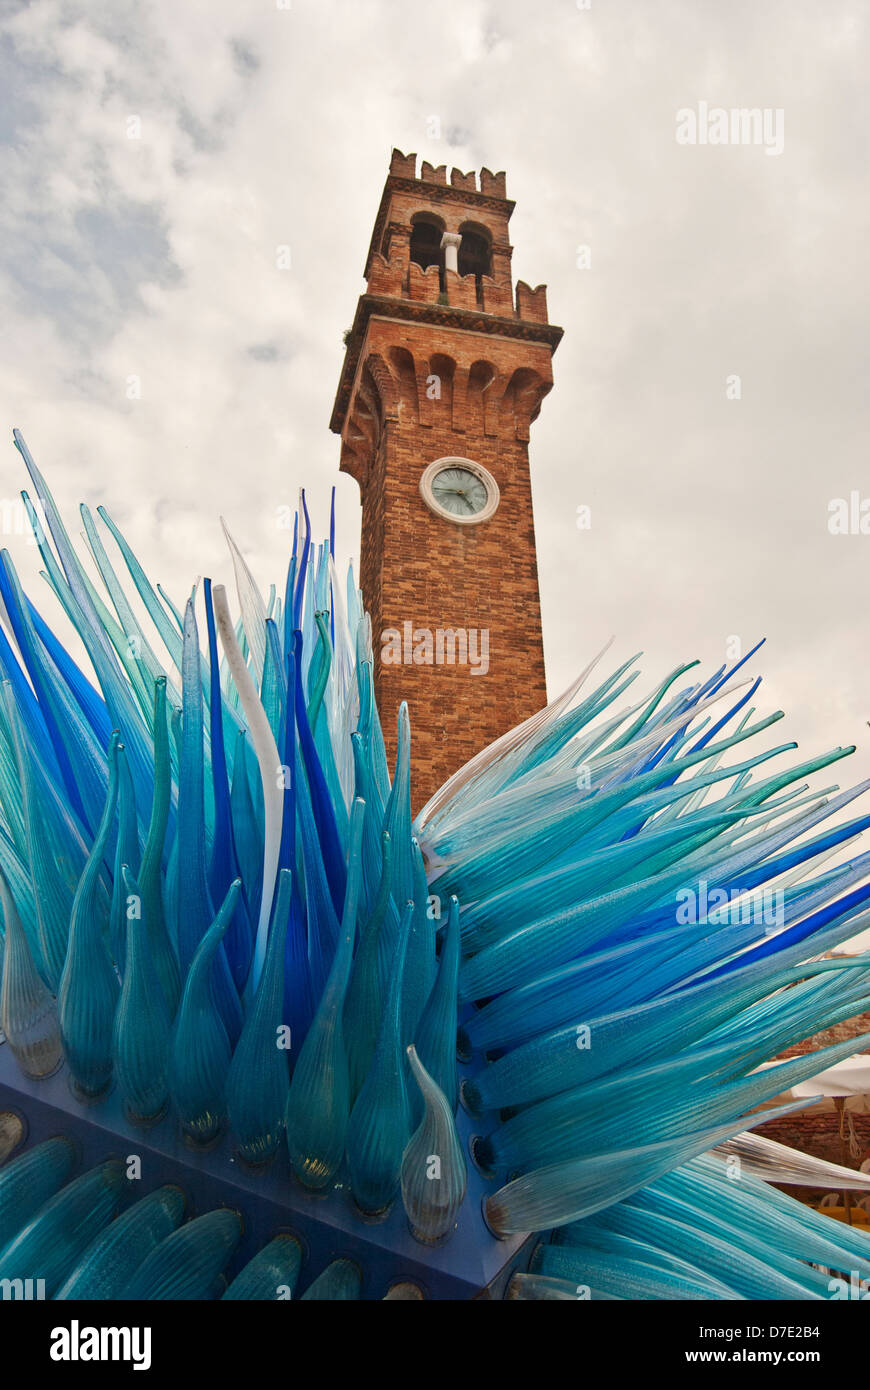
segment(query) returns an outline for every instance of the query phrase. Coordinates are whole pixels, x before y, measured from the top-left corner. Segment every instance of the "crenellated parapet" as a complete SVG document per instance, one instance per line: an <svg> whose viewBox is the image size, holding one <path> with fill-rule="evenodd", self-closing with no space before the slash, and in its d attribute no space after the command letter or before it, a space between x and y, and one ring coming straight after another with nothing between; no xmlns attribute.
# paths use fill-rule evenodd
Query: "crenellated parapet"
<svg viewBox="0 0 870 1390"><path fill-rule="evenodd" d="M478 171L465 173L454 167L450 172L448 184L447 165L433 166L429 161L423 160L418 176L416 153L405 154L394 148L390 163L390 177L402 180L415 180L468 193L479 193L481 196L507 202L505 171L494 173L485 167Z"/></svg>

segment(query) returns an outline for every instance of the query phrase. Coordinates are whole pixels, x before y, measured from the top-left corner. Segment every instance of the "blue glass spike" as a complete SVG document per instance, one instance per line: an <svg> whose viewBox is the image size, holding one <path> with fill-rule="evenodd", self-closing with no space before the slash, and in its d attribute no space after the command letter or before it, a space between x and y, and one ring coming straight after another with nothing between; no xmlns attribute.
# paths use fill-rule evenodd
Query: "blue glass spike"
<svg viewBox="0 0 870 1390"><path fill-rule="evenodd" d="M32 602L28 599L28 611L37 636L75 699L92 730L99 746L106 747L111 734L111 722L104 700L68 654Z"/></svg>
<svg viewBox="0 0 870 1390"><path fill-rule="evenodd" d="M346 875L343 851L339 837L332 803L308 723L303 692L301 664L302 634L298 631L295 635L295 715L302 758L311 796L312 807L331 895L336 913L340 913L346 890Z"/></svg>
<svg viewBox="0 0 870 1390"><path fill-rule="evenodd" d="M234 841L229 782L224 743L223 714L219 659L210 578L205 578L203 586L208 638L210 690L210 736L211 774L215 812L214 832L208 874L209 888L213 901L222 901L231 883L241 875ZM234 918L225 937L224 947L235 987L239 994L243 991L252 959L254 934L248 911L246 894L243 884Z"/></svg>

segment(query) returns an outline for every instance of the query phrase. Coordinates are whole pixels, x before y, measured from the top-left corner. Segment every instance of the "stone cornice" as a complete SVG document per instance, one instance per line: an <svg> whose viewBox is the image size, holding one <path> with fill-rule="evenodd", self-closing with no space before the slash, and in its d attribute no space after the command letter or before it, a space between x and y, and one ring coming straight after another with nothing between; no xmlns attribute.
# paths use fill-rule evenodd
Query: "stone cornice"
<svg viewBox="0 0 870 1390"><path fill-rule="evenodd" d="M343 428L368 323L374 317L423 323L491 336L497 336L547 344L554 353L565 331L556 325L540 323L488 314L481 311L460 309L443 304L365 294L359 299L354 321L347 343L344 362L330 422L331 431L340 435Z"/></svg>

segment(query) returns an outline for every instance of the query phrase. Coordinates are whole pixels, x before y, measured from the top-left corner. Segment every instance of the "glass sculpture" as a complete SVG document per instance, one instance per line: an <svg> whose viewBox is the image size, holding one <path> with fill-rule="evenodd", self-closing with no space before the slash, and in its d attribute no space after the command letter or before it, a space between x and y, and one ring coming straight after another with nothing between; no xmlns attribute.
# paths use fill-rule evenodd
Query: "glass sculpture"
<svg viewBox="0 0 870 1390"><path fill-rule="evenodd" d="M413 816L411 711L400 706L395 764L389 767L374 692L373 632L354 578L339 580L333 539L315 541L303 494L283 581L265 595L227 532L236 596L208 578L177 606L149 577L107 511L82 508L87 564L79 556L39 468L16 430L34 496L24 494L48 583L87 654L87 675L24 592L9 552L0 559L0 897L4 939L0 1023L23 1072L44 1078L62 1057L79 1097L97 1105L115 1080L132 1116L155 1123L163 1106L193 1144L213 1143L229 1121L238 1153L256 1165L280 1150L283 1125L292 1172L315 1192L349 1186L366 1213L382 1212L401 1190L416 1234L436 1240L458 1221L489 1241L479 1210L459 1198L463 1162L451 1126L458 1095L476 1120L475 1161L493 1179L484 1214L496 1236L555 1231L513 1296L556 1297L579 1284L594 1296L817 1297L813 1266L866 1268L867 1236L819 1227L764 1180L808 1167L745 1137L763 1103L845 1055L840 1045L765 1067L795 1043L870 1009L870 957L830 954L870 925L870 856L859 839L870 823L861 801L870 782L841 791L831 773L853 750L839 747L800 759L772 733L782 713L756 714L760 678L746 676L759 648L707 675L684 663L643 691L635 657L607 671L602 651L559 698L461 767ZM9 1159L0 1173L0 1269L14 1238L39 1261L50 1233L59 1251L51 1280L111 1281L109 1256L89 1274L67 1220L74 1209L99 1237L116 1196L94 1177L45 1214L70 1174L69 1149L53 1143ZM160 1240L129 1280L141 1297L216 1297L237 1235L236 1217L203 1215ZM337 1260L302 1297L360 1296L360 1271ZM419 1155L427 1146L451 1175L447 1201L419 1185ZM119 1234L119 1255L148 1245L148 1209ZM738 1194L722 1182L720 1166L736 1153L747 1168ZM405 1049L414 1045L419 1084L410 1081ZM458 1086L456 1028L466 1075Z"/></svg>

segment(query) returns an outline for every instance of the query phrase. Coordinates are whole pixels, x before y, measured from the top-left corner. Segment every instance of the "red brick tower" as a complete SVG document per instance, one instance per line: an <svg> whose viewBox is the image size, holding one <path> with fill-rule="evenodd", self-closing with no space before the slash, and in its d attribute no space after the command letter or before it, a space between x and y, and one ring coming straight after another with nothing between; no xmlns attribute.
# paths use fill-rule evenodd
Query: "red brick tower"
<svg viewBox="0 0 870 1390"><path fill-rule="evenodd" d="M509 222L514 204L506 198L505 174L450 172L424 162L418 179L415 156L393 152L366 264L367 290L359 300L330 423L342 439L340 467L358 481L362 497L361 587L372 622L376 691L389 754L394 755L397 705L407 698L411 714L413 795L415 810L470 756L546 704L546 693L528 451L529 427L552 384L551 358L563 331L548 323L545 286L512 285Z"/></svg>

